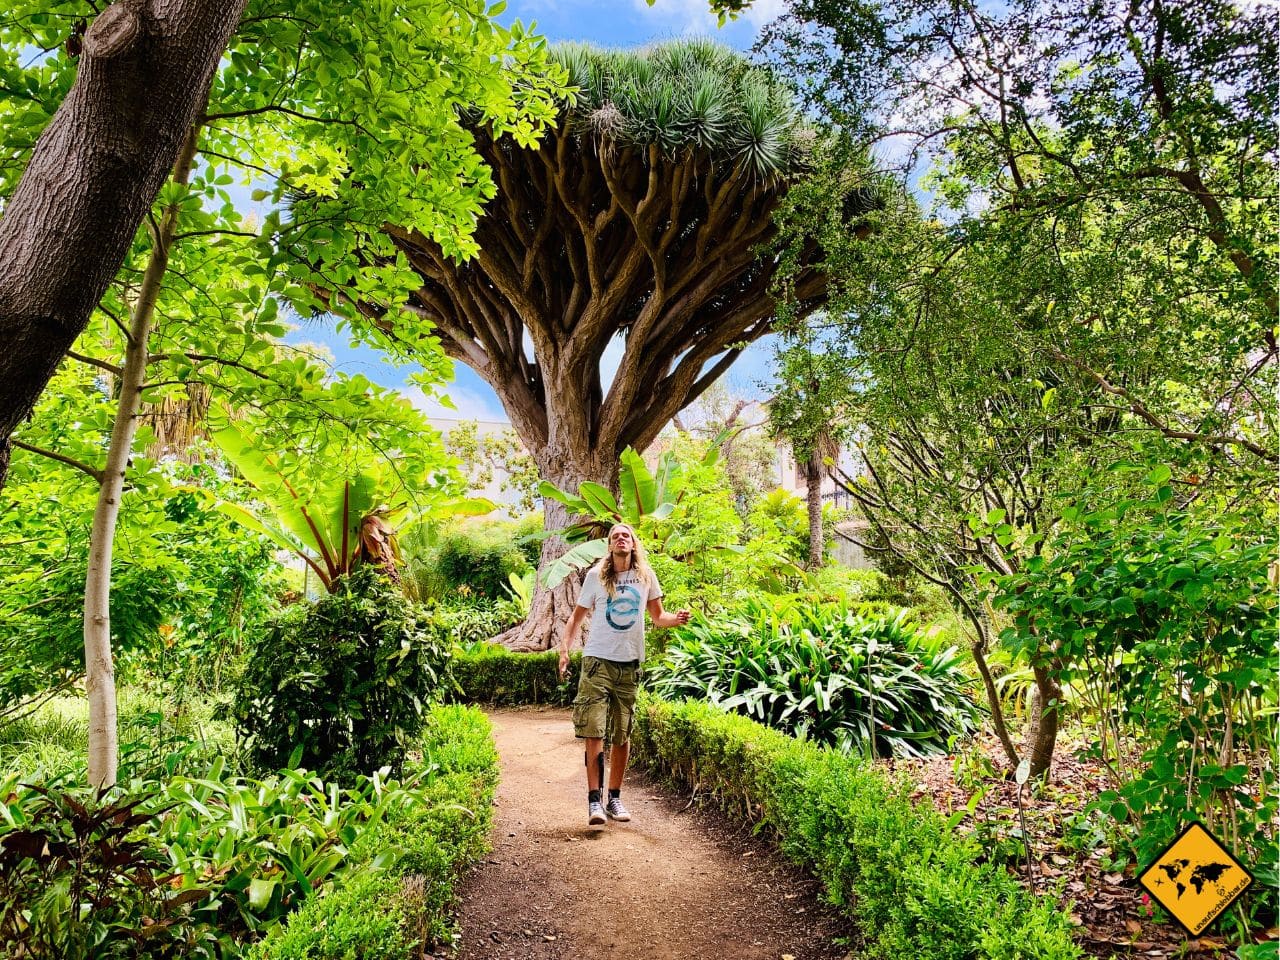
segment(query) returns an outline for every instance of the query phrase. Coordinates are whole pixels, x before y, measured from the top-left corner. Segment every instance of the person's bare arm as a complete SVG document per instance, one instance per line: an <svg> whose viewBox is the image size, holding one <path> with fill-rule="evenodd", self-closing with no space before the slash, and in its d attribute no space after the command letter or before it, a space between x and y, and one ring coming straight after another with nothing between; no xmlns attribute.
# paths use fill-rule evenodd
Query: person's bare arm
<svg viewBox="0 0 1280 960"><path fill-rule="evenodd" d="M588 612L588 608L580 606L575 606L574 611L566 625L565 632L559 647L559 663L558 670L559 676L563 680L567 673L569 662L569 653L572 642L577 635Z"/></svg>
<svg viewBox="0 0 1280 960"><path fill-rule="evenodd" d="M660 597L656 597L648 601L647 609L654 626L658 628L670 628L687 624L691 617L691 612L687 610L682 610L675 612L664 611L663 605Z"/></svg>

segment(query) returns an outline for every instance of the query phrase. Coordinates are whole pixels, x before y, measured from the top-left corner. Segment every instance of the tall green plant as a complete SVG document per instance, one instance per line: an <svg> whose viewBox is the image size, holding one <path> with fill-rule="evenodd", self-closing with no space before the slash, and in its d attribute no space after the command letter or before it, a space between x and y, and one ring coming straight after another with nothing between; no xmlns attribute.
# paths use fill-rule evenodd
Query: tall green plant
<svg viewBox="0 0 1280 960"><path fill-rule="evenodd" d="M256 489L271 515L256 512L239 503L222 503L222 509L249 529L259 533L303 559L331 593L339 580L366 558L380 567L394 569L394 563L368 546L375 533L384 539L388 523L411 523L419 517L390 464L372 457L346 469L328 470L289 462L289 458L261 450L258 439L238 424L230 423L214 434L214 440L226 457ZM489 501L441 497L429 505L434 517L458 514L482 514L494 508ZM330 447L342 441L339 437L323 444ZM323 458L327 451L323 448L315 453Z"/></svg>
<svg viewBox="0 0 1280 960"><path fill-rule="evenodd" d="M570 516L584 518L555 533L577 546L547 565L540 575L543 585L554 588L571 573L603 558L607 552L606 532L614 524L623 523L652 532L656 530L655 526L670 517L684 494L686 482L686 467L673 451L666 451L659 457L655 471L650 471L640 454L628 446L620 456L618 497L601 484L589 481L581 483L577 494L564 491L547 481L540 483L539 491L543 496L557 501L568 508ZM719 456L719 443L710 443L701 460L703 464L714 464Z"/></svg>
<svg viewBox="0 0 1280 960"><path fill-rule="evenodd" d="M334 590L313 604L286 610L259 643L241 681L234 710L237 729L257 765L265 771L283 766L296 754L302 764L330 778L348 781L358 775L369 775L384 765L399 767L413 738L420 732L424 710L444 685L450 644L438 624L421 609L413 605L376 569L366 566L335 581Z"/></svg>
<svg viewBox="0 0 1280 960"><path fill-rule="evenodd" d="M1094 721L1092 751L1110 773L1113 789L1103 794L1101 806L1117 820L1134 822L1133 844L1139 861L1146 864L1192 819L1203 819L1242 857L1274 881L1276 862L1274 819L1280 803L1277 793L1275 677L1280 649L1276 594L1267 584L1267 565L1276 555L1275 521L1221 510L1216 504L1176 506L1169 467L1159 466L1148 474L1147 494L1098 504L1086 501L1065 511L1063 525L1044 552L1015 574L989 577L995 605L1015 618L1001 640L1038 670L1054 670L1060 682L1078 684Z"/></svg>

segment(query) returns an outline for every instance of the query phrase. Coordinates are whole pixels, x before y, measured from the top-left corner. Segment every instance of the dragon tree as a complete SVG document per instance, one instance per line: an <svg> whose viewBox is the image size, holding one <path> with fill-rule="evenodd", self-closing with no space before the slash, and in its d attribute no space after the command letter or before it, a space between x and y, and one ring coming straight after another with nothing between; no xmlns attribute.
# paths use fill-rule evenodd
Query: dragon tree
<svg viewBox="0 0 1280 960"><path fill-rule="evenodd" d="M472 132L498 187L477 226L478 257L459 263L411 225L387 228L422 280L407 307L432 321L446 354L470 366L492 386L544 478L573 491L585 479L615 487L619 455L628 445L643 451L667 422L725 372L747 344L768 332L777 312L769 290L781 260L768 249L777 232L772 215L801 171L814 133L801 120L791 96L770 74L722 46L706 41L676 41L637 51L603 51L575 44L555 51L578 92L560 108L557 127L533 150L477 125ZM573 578L551 591L540 587L527 622L500 638L516 649L544 649L556 640L577 596ZM803 249L789 273L789 300L800 317L824 304L827 284L816 241ZM601 361L614 340L621 340L621 359L610 381ZM562 505L547 502L546 529L562 529L566 519ZM556 537L543 544L542 565L565 550Z"/></svg>

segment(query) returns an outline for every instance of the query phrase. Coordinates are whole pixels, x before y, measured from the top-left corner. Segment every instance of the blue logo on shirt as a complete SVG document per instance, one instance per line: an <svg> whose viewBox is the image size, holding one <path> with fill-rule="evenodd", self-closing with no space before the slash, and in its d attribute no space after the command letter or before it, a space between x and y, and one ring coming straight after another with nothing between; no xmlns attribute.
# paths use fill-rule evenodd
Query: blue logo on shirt
<svg viewBox="0 0 1280 960"><path fill-rule="evenodd" d="M635 625L639 617L641 605L639 592L635 588L624 585L616 585L614 598L606 598L605 618L613 629L620 631L627 631Z"/></svg>

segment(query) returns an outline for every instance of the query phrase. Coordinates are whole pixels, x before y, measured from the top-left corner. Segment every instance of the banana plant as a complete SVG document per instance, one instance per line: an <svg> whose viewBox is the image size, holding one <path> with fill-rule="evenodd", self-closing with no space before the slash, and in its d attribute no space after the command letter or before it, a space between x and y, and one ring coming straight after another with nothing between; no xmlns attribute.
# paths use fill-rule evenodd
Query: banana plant
<svg viewBox="0 0 1280 960"><path fill-rule="evenodd" d="M299 556L314 572L329 592L335 591L338 580L362 562L375 563L398 583L399 550L395 533L423 517L424 510L413 510L407 502L389 503L400 490L388 476L391 472L383 462L374 459L357 469L317 476L299 471L285 471L280 457L258 449L249 435L233 423L213 434L213 439L226 458L256 490L265 511L253 511L238 503L222 502L217 507L245 527L263 535L278 546ZM433 503L428 510L433 517L486 514L496 506L489 500L450 498Z"/></svg>
<svg viewBox="0 0 1280 960"><path fill-rule="evenodd" d="M655 545L661 548L660 524L671 516L684 494L687 469L670 450L659 456L655 471L650 471L642 456L629 446L619 457L619 497L601 484L589 481L580 484L577 494L563 490L547 481L540 483L539 492L545 498L553 499L567 506L570 516L583 518L565 528L544 535L559 535L575 547L547 565L540 575L544 587L555 588L570 574L603 558L607 552L607 532L614 524L625 523L635 528L645 527L647 535L659 537ZM730 433L726 431L709 443L700 464L712 467L718 460L722 443Z"/></svg>

